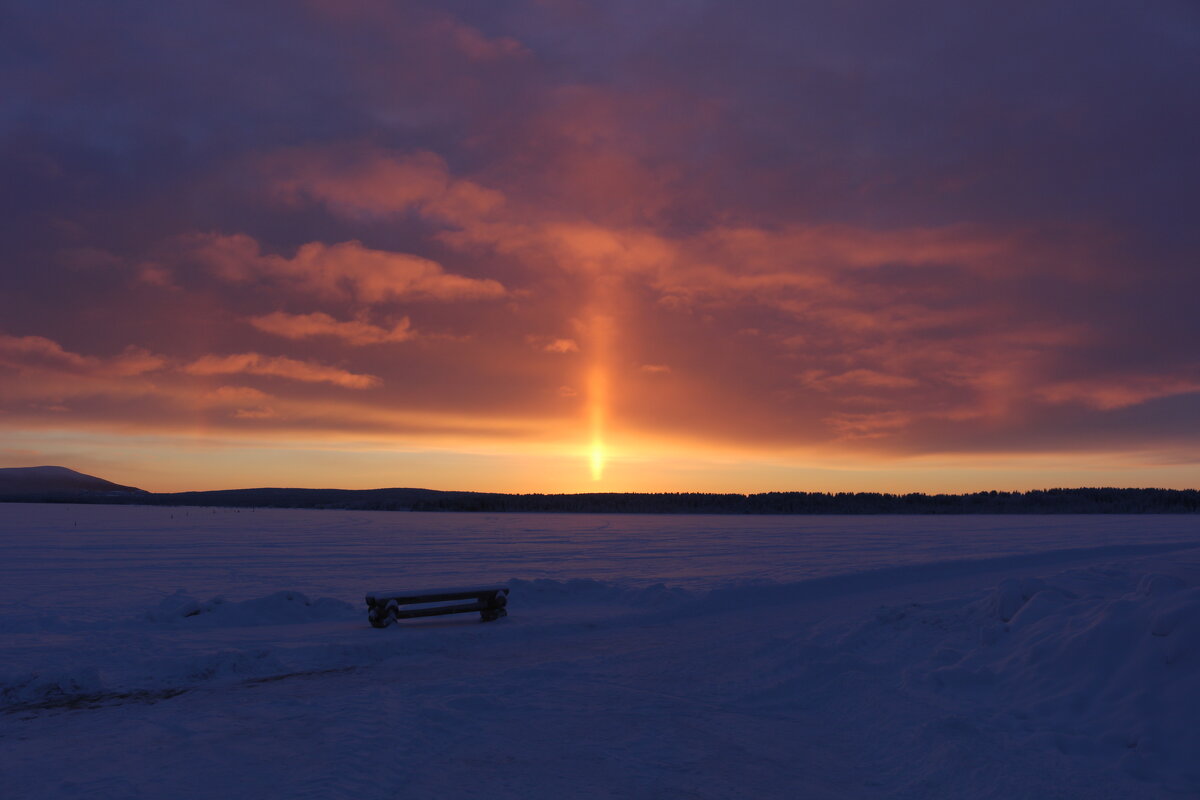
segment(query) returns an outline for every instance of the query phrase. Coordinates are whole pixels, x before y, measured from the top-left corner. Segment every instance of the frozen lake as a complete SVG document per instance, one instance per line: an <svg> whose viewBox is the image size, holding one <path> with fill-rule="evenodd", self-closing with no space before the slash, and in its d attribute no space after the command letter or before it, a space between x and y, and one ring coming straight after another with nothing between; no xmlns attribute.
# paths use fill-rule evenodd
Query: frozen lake
<svg viewBox="0 0 1200 800"><path fill-rule="evenodd" d="M475 583L514 578L595 579L636 586L660 582L691 589L708 589L752 582L784 582L914 564L1042 553L1048 551L1200 541L1200 518L1185 515L941 516L720 516L417 513L331 510L168 508L141 506L0 504L0 608L51 610L89 615L126 605L141 605L181 588L196 594L222 594L239 599L287 589L357 602L371 588Z"/></svg>

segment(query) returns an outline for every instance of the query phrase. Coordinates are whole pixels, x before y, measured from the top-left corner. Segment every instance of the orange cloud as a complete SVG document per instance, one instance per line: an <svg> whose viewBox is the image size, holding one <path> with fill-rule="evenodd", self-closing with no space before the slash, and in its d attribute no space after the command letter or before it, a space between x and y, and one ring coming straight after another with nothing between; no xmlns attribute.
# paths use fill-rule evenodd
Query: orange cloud
<svg viewBox="0 0 1200 800"><path fill-rule="evenodd" d="M168 361L165 357L152 353L146 349L134 346L129 346L120 355L108 362L106 370L116 376L129 376L138 375L159 370L167 367Z"/></svg>
<svg viewBox="0 0 1200 800"><path fill-rule="evenodd" d="M805 373L799 377L808 385L823 391L830 391L846 387L858 387L870 389L908 389L918 386L920 382L912 377L886 373L870 369L859 368L831 375L819 370Z"/></svg>
<svg viewBox="0 0 1200 800"><path fill-rule="evenodd" d="M293 340L325 336L339 339L351 345L360 346L392 342L403 342L416 338L417 333L412 327L408 317L404 317L390 328L381 327L361 320L340 321L327 314L319 312L297 315L277 311L273 313L249 319L250 323L259 330Z"/></svg>
<svg viewBox="0 0 1200 800"><path fill-rule="evenodd" d="M17 337L0 333L0 359L6 365L15 367L32 366L40 366L61 369L86 369L94 365L95 361L75 353L64 350L57 342L41 336L33 336Z"/></svg>
<svg viewBox="0 0 1200 800"><path fill-rule="evenodd" d="M278 416L275 408L268 404L274 399L271 395L251 387L225 385L207 393L203 398L215 406L229 409L229 416L235 419L251 420L270 419Z"/></svg>
<svg viewBox="0 0 1200 800"><path fill-rule="evenodd" d="M861 439L877 439L886 437L912 424L919 417L904 411L882 411L884 412L864 413L838 412L823 420L841 437L850 440Z"/></svg>
<svg viewBox="0 0 1200 800"><path fill-rule="evenodd" d="M546 352L563 354L579 352L579 344L573 339L557 338L544 345L542 349Z"/></svg>
<svg viewBox="0 0 1200 800"><path fill-rule="evenodd" d="M274 278L316 295L378 303L394 300L433 300L444 301L493 299L505 296L506 289L496 280L471 278L446 272L437 262L417 256L367 248L356 240L332 245L314 242L301 246L292 258L262 253L258 242L246 235L203 234L189 237L190 255L227 281L242 282L263 278Z"/></svg>
<svg viewBox="0 0 1200 800"><path fill-rule="evenodd" d="M242 353L227 356L207 355L183 367L183 371L189 374L201 376L235 374L249 374L284 378L301 382L328 383L348 388L363 389L380 384L379 378L371 375L353 373L337 368L310 361L304 361L278 356L272 357L254 353Z"/></svg>
<svg viewBox="0 0 1200 800"><path fill-rule="evenodd" d="M1047 403L1056 404L1076 403L1104 411L1131 407L1151 400L1200 392L1200 379L1187 377L1145 375L1141 376L1123 376L1117 379L1100 379L1057 382L1036 389L1036 396Z"/></svg>
<svg viewBox="0 0 1200 800"><path fill-rule="evenodd" d="M222 403L248 403L263 402L271 400L272 396L260 390L251 387L223 385L208 393L207 397L214 401Z"/></svg>
<svg viewBox="0 0 1200 800"><path fill-rule="evenodd" d="M238 408L231 415L236 419L249 419L254 420L274 418L277 415L273 408L266 407L260 408Z"/></svg>
<svg viewBox="0 0 1200 800"><path fill-rule="evenodd" d="M161 369L166 366L168 360L142 348L133 346L128 347L119 355L109 358L91 357L65 350L59 343L41 336L17 337L0 333L0 363L17 368L35 368L121 377L139 375Z"/></svg>
<svg viewBox="0 0 1200 800"><path fill-rule="evenodd" d="M352 218L372 219L415 210L430 218L452 221L475 219L500 207L504 201L503 194L470 181L452 178L444 160L427 150L398 156L366 146L351 148L295 149L270 155L259 164L271 191L278 197L290 202L306 200L322 203L335 213Z"/></svg>

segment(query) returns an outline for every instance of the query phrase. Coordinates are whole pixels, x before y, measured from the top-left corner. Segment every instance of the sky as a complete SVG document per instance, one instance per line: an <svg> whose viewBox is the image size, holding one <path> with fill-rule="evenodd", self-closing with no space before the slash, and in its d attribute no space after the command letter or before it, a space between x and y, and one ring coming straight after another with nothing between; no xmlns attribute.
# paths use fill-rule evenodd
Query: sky
<svg viewBox="0 0 1200 800"><path fill-rule="evenodd" d="M59 464L156 491L254 486L422 487L500 491L959 491L1101 486L1200 486L1200 147L1200 9L1193 2L980 2L516 0L501 3L358 0L217 0L200 4L8 0L0 8L0 467Z"/></svg>

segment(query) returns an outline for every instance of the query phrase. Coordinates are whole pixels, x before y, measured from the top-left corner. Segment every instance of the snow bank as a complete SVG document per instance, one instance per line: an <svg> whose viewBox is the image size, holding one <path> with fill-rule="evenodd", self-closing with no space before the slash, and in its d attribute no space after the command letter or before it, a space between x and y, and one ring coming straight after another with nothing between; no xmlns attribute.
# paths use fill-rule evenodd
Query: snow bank
<svg viewBox="0 0 1200 800"><path fill-rule="evenodd" d="M23 707L36 704L69 704L82 698L100 695L105 689L97 670L93 667L77 667L72 669L48 669L37 672L11 675L0 675L0 709Z"/></svg>
<svg viewBox="0 0 1200 800"><path fill-rule="evenodd" d="M305 623L330 620L348 620L361 615L360 610L350 604L330 598L311 600L304 594L296 591L280 591L264 597L237 602L230 602L220 595L202 603L182 590L177 590L144 615L147 620L157 623L233 627Z"/></svg>
<svg viewBox="0 0 1200 800"><path fill-rule="evenodd" d="M322 621L365 621L366 607L331 598L312 599L299 591L281 591L262 597L236 602L229 601L222 595L203 602L183 590L178 590L144 613L144 619L149 622L193 628L208 627L242 627L308 623ZM510 601L519 610L531 611L601 605L611 608L652 609L675 605L697 598L693 592L659 583L644 587L630 587L617 583L586 579L560 580L542 579L528 580L513 578L503 584L511 589Z"/></svg>
<svg viewBox="0 0 1200 800"><path fill-rule="evenodd" d="M910 664L904 669L909 688L933 690L935 700L1030 744L1055 753L1119 765L1128 774L1181 792L1200 791L1200 726L1195 725L1200 716L1200 570L1180 568L1175 574L1108 568L1079 570L1050 577L1007 579L971 603L918 605L881 608L874 619L840 639L839 650L872 651Z"/></svg>
<svg viewBox="0 0 1200 800"><path fill-rule="evenodd" d="M79 707L162 698L206 686L362 668L395 658L410 659L438 652L478 621L473 614L432 621L411 621L382 632L368 627L365 607L331 598L312 599L299 591L283 591L235 602L219 596L203 601L179 589L139 615L123 619L67 625L56 618L40 618L12 629L33 636L50 631L67 636L61 645L40 645L29 658L34 668L0 673L0 710ZM526 643L558 637L565 631L595 625L595 618L616 620L692 600L692 594L660 584L636 588L594 580L512 579L509 584L516 627L509 620L489 624L493 641L505 627L515 627L501 638ZM94 647L78 648L74 636L91 637Z"/></svg>
<svg viewBox="0 0 1200 800"><path fill-rule="evenodd" d="M1134 589L1114 595L1095 591L1080 593L1072 586L1044 586L1031 591L1007 622L1003 634L956 665L943 668L943 675L965 670L991 670L1001 691L1014 705L1014 728L1034 731L1062 752L1102 752L1111 756L1121 749L1121 765L1136 776L1159 776L1169 787L1200 788L1200 729L1195 722L1200 716L1200 588L1171 575L1143 575Z"/></svg>
<svg viewBox="0 0 1200 800"><path fill-rule="evenodd" d="M284 591L235 603L220 597L201 602L180 589L137 617L88 623L68 622L44 616L25 626L9 626L11 634L29 634L35 644L11 654L9 669L0 673L0 710L79 707L168 697L207 684L268 678L313 669L343 668L348 662L343 649L323 643L319 634L307 641L280 643L278 631L305 624L362 622L364 615L351 604L329 598L311 599L297 591ZM252 636L247 647L221 636L220 631L258 627L266 630L256 643ZM193 640L185 637L191 634L217 635L216 639ZM26 668L13 665L12 661L24 661ZM43 642L41 634L54 634Z"/></svg>

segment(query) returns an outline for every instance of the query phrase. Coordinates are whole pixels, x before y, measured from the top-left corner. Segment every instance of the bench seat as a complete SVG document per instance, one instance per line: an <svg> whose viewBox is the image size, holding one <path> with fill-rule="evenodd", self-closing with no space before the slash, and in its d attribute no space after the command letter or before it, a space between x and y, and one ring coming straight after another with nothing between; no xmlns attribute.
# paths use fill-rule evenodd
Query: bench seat
<svg viewBox="0 0 1200 800"><path fill-rule="evenodd" d="M374 592L367 594L368 620L373 627L382 628L397 620L478 611L483 621L493 621L507 615L506 607L509 588L501 585ZM444 604L459 600L470 600L466 603ZM431 603L443 603L443 605L421 605ZM419 605L423 607L404 608Z"/></svg>

